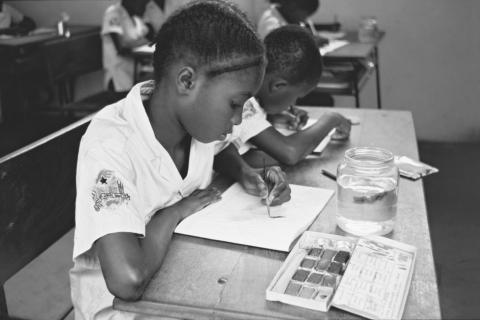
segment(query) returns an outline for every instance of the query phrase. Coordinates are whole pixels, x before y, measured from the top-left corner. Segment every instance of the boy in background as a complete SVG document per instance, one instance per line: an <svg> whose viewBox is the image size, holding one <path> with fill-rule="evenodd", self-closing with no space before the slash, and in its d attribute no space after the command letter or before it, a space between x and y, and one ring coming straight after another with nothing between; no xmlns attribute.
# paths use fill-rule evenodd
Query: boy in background
<svg viewBox="0 0 480 320"><path fill-rule="evenodd" d="M134 63L133 59L130 55L132 49L148 43L153 36L153 34L141 18L145 12L146 0L123 0L108 7L104 15L102 28L103 64L106 71L105 76L105 85L110 91L119 92L126 92L130 90L134 83Z"/></svg>
<svg viewBox="0 0 480 320"><path fill-rule="evenodd" d="M19 35L26 34L32 30L36 28L35 22L30 18L22 14L21 12L0 0L0 34Z"/></svg>
<svg viewBox="0 0 480 320"><path fill-rule="evenodd" d="M290 24L300 25L310 31L313 35L316 43L319 47L328 44L328 40L317 35L313 22L308 18L311 16L317 11L320 6L320 0L271 0L272 5L266 10L264 12L259 20L258 24L257 31L261 39L263 39L272 31L282 26Z"/></svg>
<svg viewBox="0 0 480 320"><path fill-rule="evenodd" d="M161 26L166 20L167 16L165 8L166 4L166 0L150 0L146 5L145 12L143 18L144 22L153 29L153 32L156 33L158 32Z"/></svg>
<svg viewBox="0 0 480 320"><path fill-rule="evenodd" d="M337 129L332 139L343 140L349 137L351 122L341 115L335 112L327 112L312 126L304 130L299 130L307 123L308 117L305 111L292 107L298 98L305 96L315 87L322 72L322 60L318 49L311 34L303 28L293 25L287 25L279 28L268 34L265 40L268 61L265 78L259 91L256 96L249 99L244 106L243 121L240 126L235 126L231 135L227 139L234 144L250 165L257 167L261 166L257 150L249 150L253 145L271 157L267 164L277 161L284 164L293 165L300 161L313 151L332 129ZM286 117L290 127L299 131L289 136L285 136L276 130L268 120L276 121Z"/></svg>

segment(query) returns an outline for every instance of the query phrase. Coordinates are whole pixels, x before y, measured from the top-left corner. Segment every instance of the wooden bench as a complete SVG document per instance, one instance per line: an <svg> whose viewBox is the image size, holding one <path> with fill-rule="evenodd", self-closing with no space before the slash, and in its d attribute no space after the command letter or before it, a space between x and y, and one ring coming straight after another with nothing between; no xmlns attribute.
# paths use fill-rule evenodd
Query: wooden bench
<svg viewBox="0 0 480 320"><path fill-rule="evenodd" d="M55 250L51 248L46 251L47 257L41 257L42 253L53 244L61 246L72 242L71 230L74 226L74 205L76 192L75 185L76 165L78 149L81 137L84 133L93 114L80 120L56 132L5 156L0 159L0 315L0 319L7 318L29 317L21 312L15 314L9 313L5 287L6 282L26 266L30 267L37 262L45 266L45 260L51 260L55 258ZM51 299L58 300L58 295L68 304L63 315L54 315L60 319L67 315L71 308L70 295L67 282L67 292L56 293ZM41 292L40 301L44 301L43 307L51 309L49 303L49 292ZM33 319L52 319L52 314L46 315L34 314ZM43 274L33 275L36 279L26 280L28 289L28 281L35 282L39 279L45 278ZM71 260L71 249L65 247L62 252L70 252L70 257L61 257L65 261ZM63 243L55 243L60 239L65 236ZM29 302L25 300L25 309L29 308ZM64 277L68 278L68 272Z"/></svg>

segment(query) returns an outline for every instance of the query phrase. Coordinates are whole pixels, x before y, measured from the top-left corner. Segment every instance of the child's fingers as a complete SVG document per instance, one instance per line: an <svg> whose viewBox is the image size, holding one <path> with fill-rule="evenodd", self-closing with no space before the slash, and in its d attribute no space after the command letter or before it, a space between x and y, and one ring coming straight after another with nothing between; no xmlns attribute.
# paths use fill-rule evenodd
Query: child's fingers
<svg viewBox="0 0 480 320"><path fill-rule="evenodd" d="M266 202L273 205L277 205L290 200L290 188L286 179L285 173L284 173L279 166L275 166L270 168L267 172L267 183L272 186L271 190L266 200Z"/></svg>
<svg viewBox="0 0 480 320"><path fill-rule="evenodd" d="M196 197L200 203L200 205L202 208L207 206L213 203L218 202L221 198L221 193L217 188L213 187L203 190L195 190L199 192L195 194Z"/></svg>
<svg viewBox="0 0 480 320"><path fill-rule="evenodd" d="M249 174L246 179L241 183L243 187L247 193L252 195L264 198L267 194L267 188L266 184L262 178L260 173L256 172L253 174Z"/></svg>
<svg viewBox="0 0 480 320"><path fill-rule="evenodd" d="M268 195L268 188L266 183L267 182L263 180L260 175L257 175L256 185L257 191L257 195L262 198L266 198Z"/></svg>
<svg viewBox="0 0 480 320"><path fill-rule="evenodd" d="M281 182L274 187L267 200L272 206L279 205L290 200L291 198L291 191L289 185L285 182Z"/></svg>
<svg viewBox="0 0 480 320"><path fill-rule="evenodd" d="M298 118L300 119L299 122L299 128L303 128L307 123L309 118L307 113L303 114Z"/></svg>

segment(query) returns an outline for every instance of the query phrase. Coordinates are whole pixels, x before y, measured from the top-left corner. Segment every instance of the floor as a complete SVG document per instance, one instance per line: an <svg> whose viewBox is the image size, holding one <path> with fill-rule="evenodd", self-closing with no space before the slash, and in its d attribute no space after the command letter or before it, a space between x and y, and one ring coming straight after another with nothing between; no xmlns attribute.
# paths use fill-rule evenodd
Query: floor
<svg viewBox="0 0 480 320"><path fill-rule="evenodd" d="M480 303L477 295L480 290L480 242L477 237L480 233L480 213L477 207L479 196L476 179L480 178L480 143L472 144L454 144L419 142L420 155L422 160L439 168L440 172L425 178L424 182L434 254L438 279L442 312L444 319L471 319L480 317ZM15 125L0 124L0 157L11 151L61 127L73 119L47 117L41 121L25 120Z"/></svg>
<svg viewBox="0 0 480 320"><path fill-rule="evenodd" d="M419 142L419 149L422 160L439 168L440 172L424 179L424 183L434 255L439 286L441 306L444 319L480 319L480 300L477 295L480 290L480 242L477 238L480 234L480 220L478 179L480 178L480 143L464 144L451 144Z"/></svg>

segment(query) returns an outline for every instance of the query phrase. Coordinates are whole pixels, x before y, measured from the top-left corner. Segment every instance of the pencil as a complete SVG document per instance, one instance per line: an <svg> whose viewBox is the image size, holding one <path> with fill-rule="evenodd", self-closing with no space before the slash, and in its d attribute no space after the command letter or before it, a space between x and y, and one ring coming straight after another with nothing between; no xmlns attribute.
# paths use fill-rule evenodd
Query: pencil
<svg viewBox="0 0 480 320"><path fill-rule="evenodd" d="M269 194L270 190L268 190L267 175L266 167L265 162L265 158L263 158L263 177L265 184L267 187L267 196L265 200L266 207L267 211L269 217L271 217L270 212L270 205L268 201Z"/></svg>
<svg viewBox="0 0 480 320"><path fill-rule="evenodd" d="M331 179L335 181L336 181L336 175L326 170L322 170L324 169L321 170L322 174Z"/></svg>

